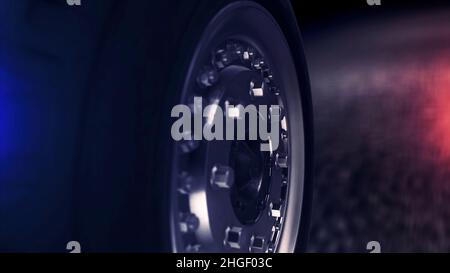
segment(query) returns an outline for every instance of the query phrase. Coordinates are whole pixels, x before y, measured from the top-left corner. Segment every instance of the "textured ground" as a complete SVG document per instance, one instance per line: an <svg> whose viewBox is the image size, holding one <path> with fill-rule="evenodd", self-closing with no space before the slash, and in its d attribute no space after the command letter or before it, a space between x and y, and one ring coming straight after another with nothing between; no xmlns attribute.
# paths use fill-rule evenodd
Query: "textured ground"
<svg viewBox="0 0 450 273"><path fill-rule="evenodd" d="M450 11L441 10L427 15L418 14L373 20L366 20L337 28L325 27L319 32L306 29L305 36L307 56L310 67L316 123L316 186L310 245L309 252L366 252L366 243L373 240L380 241L382 252L450 251Z"/></svg>

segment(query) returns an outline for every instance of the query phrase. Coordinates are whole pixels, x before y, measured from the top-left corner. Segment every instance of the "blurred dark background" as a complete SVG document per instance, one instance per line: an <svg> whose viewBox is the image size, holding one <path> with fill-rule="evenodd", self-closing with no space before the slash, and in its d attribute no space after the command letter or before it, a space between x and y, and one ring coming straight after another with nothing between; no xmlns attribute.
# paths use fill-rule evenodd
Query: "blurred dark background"
<svg viewBox="0 0 450 273"><path fill-rule="evenodd" d="M317 6L311 6L309 1L293 1L302 29L312 88L315 119L315 190L309 252L367 252L366 246L369 241L379 241L382 252L449 252L450 247L450 106L450 6L447 1L397 1L381 0L381 6L369 6L365 0L321 1Z"/></svg>

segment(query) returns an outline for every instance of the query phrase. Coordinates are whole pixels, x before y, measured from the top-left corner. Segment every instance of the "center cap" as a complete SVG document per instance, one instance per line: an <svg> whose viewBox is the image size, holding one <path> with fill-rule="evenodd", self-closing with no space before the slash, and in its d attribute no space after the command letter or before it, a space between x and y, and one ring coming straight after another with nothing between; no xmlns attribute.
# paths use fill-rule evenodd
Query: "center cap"
<svg viewBox="0 0 450 273"><path fill-rule="evenodd" d="M236 216L242 224L247 225L254 224L259 218L264 209L266 208L270 183L270 158L269 153L260 151L260 142L248 140L246 141L235 141L231 146L230 161L230 165L234 170L235 182L230 192L230 197L234 212Z"/></svg>

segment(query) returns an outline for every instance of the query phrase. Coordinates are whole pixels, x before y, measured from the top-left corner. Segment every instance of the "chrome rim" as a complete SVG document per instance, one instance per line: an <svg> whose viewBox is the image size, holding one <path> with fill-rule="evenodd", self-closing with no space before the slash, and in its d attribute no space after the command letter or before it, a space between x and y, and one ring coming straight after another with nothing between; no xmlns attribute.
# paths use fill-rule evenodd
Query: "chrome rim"
<svg viewBox="0 0 450 273"><path fill-rule="evenodd" d="M279 145L277 149L264 152L259 151L260 141L254 140L218 141L194 140L176 142L172 164L171 211L171 233L173 250L177 252L254 252L259 253L290 252L294 250L300 224L304 174L303 121L296 72L288 46L280 29L273 18L262 6L249 2L242 2L225 7L210 22L200 40L190 65L182 92L182 104L193 105L193 97L201 97L206 104L214 103L224 108L228 105L274 105L280 108L280 120Z"/></svg>

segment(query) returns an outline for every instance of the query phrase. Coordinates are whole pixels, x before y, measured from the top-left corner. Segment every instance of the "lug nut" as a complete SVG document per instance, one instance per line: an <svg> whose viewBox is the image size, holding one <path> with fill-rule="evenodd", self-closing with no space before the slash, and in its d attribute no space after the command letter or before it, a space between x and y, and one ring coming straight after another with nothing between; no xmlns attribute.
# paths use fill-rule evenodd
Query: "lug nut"
<svg viewBox="0 0 450 273"><path fill-rule="evenodd" d="M275 244L273 242L269 242L268 245L267 249L267 253L274 253L275 251Z"/></svg>
<svg viewBox="0 0 450 273"><path fill-rule="evenodd" d="M257 236L253 235L251 239L250 246L250 252L262 252L264 247L265 242L265 238L262 236Z"/></svg>
<svg viewBox="0 0 450 273"><path fill-rule="evenodd" d="M223 189L229 189L233 186L234 182L234 170L231 168L227 166L216 164L218 165L214 165L211 171L211 176L210 181L212 186L216 188Z"/></svg>
<svg viewBox="0 0 450 273"><path fill-rule="evenodd" d="M262 83L258 85L253 81L251 81L250 84L250 95L253 97L260 97L264 96L264 83Z"/></svg>
<svg viewBox="0 0 450 273"><path fill-rule="evenodd" d="M277 153L275 163L276 161L276 166L280 168L287 168L288 166L288 159L287 155L281 154L282 153Z"/></svg>
<svg viewBox="0 0 450 273"><path fill-rule="evenodd" d="M255 54L254 55L254 50L251 48L249 48L245 51L244 51L242 56L243 60L247 61L252 60Z"/></svg>
<svg viewBox="0 0 450 273"><path fill-rule="evenodd" d="M252 66L256 69L258 70L262 68L263 67L265 63L264 64L264 60L260 59L259 57L258 59L256 59L252 62Z"/></svg>
<svg viewBox="0 0 450 273"><path fill-rule="evenodd" d="M205 88L213 85L218 81L219 77L218 71L213 68L209 67L207 67L201 72L197 79L197 81L201 87Z"/></svg>
<svg viewBox="0 0 450 273"><path fill-rule="evenodd" d="M229 52L223 49L221 49L217 51L213 62L218 69L222 69L231 64L234 60L236 56L233 55L236 53L232 52Z"/></svg>
<svg viewBox="0 0 450 273"><path fill-rule="evenodd" d="M273 80L273 76L272 72L268 69L265 69L262 74L263 77L265 82L267 83L271 83Z"/></svg>
<svg viewBox="0 0 450 273"><path fill-rule="evenodd" d="M186 213L181 215L180 224L180 228L181 232L186 233L190 233L194 232L198 229L200 222L198 218L195 214L190 213Z"/></svg>
<svg viewBox="0 0 450 273"><path fill-rule="evenodd" d="M277 202L270 204L270 216L277 218L281 217L281 213L282 207L281 203Z"/></svg>
<svg viewBox="0 0 450 273"><path fill-rule="evenodd" d="M285 116L281 119L280 124L281 122L281 128L285 131L287 131L287 121Z"/></svg>
<svg viewBox="0 0 450 273"><path fill-rule="evenodd" d="M182 172L179 177L178 184L178 192L180 192L182 194L187 194L191 193L194 182L194 178L186 172Z"/></svg>
<svg viewBox="0 0 450 273"><path fill-rule="evenodd" d="M252 65L252 67L258 70L263 68L265 64L264 60L260 58L256 58L258 59L253 60Z"/></svg>
<svg viewBox="0 0 450 273"><path fill-rule="evenodd" d="M232 247L230 248L240 249L240 243L242 232L242 228L238 227L228 227L225 231L225 235L224 244L227 246Z"/></svg>

